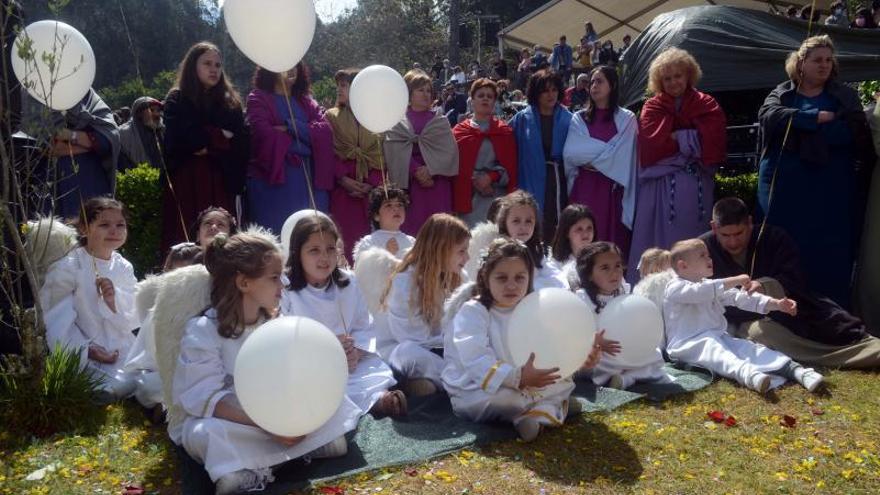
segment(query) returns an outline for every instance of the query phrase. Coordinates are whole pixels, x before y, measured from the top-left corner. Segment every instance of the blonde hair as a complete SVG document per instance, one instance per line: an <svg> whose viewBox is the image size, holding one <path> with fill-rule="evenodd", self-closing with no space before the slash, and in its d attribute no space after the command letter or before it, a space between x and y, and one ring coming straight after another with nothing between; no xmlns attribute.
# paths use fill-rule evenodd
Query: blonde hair
<svg viewBox="0 0 880 495"><path fill-rule="evenodd" d="M414 69L407 72L403 77L408 89L410 100L414 91L426 85L430 86L432 85L432 81L429 75L421 69Z"/></svg>
<svg viewBox="0 0 880 495"><path fill-rule="evenodd" d="M206 248L203 262L211 276L211 291L210 295L211 305L217 312L218 332L224 338L237 338L241 336L245 326L242 295L235 282L236 277L240 274L250 278L258 278L264 274L268 263L275 256L280 257L281 252L276 239L269 232L262 229L252 229L229 237L225 233L218 234ZM260 314L263 319L269 319L272 315L260 307Z"/></svg>
<svg viewBox="0 0 880 495"><path fill-rule="evenodd" d="M701 240L696 238L692 238L676 242L671 249L671 259L674 270L678 261L683 261L685 257L696 252L701 249L705 249L706 247L705 243Z"/></svg>
<svg viewBox="0 0 880 495"><path fill-rule="evenodd" d="M447 263L457 245L470 238L470 233L466 225L457 217L443 213L433 215L423 224L418 233L414 244L395 269L388 281L381 299L382 305L385 306L394 276L413 266L413 289L410 294L409 307L421 315L432 328L437 328L442 320L443 306L444 301L462 282L460 273L447 271Z"/></svg>
<svg viewBox="0 0 880 495"><path fill-rule="evenodd" d="M671 251L654 247L644 251L640 258L638 268L641 279L651 274L662 272L671 267L672 263Z"/></svg>
<svg viewBox="0 0 880 495"><path fill-rule="evenodd" d="M676 67L680 67L684 69L688 77L688 87L695 87L703 75L700 67L695 58L688 52L679 48L672 47L666 49L653 59L649 68L649 76L648 91L653 94L658 94L663 93L662 79L666 72Z"/></svg>
<svg viewBox="0 0 880 495"><path fill-rule="evenodd" d="M837 77L839 71L839 67L835 48L831 37L827 35L811 36L804 41L797 50L789 54L785 63L785 70L790 80L796 83L800 83L800 76L802 64L814 49L821 48L827 48L831 50L832 54L832 68L829 79L833 79Z"/></svg>

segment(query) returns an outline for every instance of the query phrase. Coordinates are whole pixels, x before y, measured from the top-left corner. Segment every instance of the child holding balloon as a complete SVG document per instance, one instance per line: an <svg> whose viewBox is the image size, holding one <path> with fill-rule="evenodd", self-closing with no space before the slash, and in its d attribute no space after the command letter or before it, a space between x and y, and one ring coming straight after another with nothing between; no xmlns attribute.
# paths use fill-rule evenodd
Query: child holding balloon
<svg viewBox="0 0 880 495"><path fill-rule="evenodd" d="M533 441L545 426L561 426L568 414L569 397L575 386L572 378L559 376L559 368L539 369L534 366L535 354L531 354L524 366L517 367L506 343L508 327L514 308L532 290L533 260L529 248L518 240L498 239L492 243L477 276L476 282L462 287L450 304L449 312L463 296L468 299L452 318L452 326L445 336L446 365L442 374L443 384L450 397L454 412L458 415L477 422L497 420L511 421L523 441ZM583 368L593 368L598 361L601 350L595 343Z"/></svg>
<svg viewBox="0 0 880 495"><path fill-rule="evenodd" d="M79 351L82 363L95 372L102 382L102 389L111 400L129 396L136 388L134 374L123 371L123 362L135 340L133 331L141 325L135 310L135 286L137 282L132 265L116 251L124 245L127 238L127 212L122 202L106 197L97 197L80 204L80 215L75 225L80 234L79 245L49 267L39 295L44 314L47 342L51 349L57 345Z"/></svg>
<svg viewBox="0 0 880 495"><path fill-rule="evenodd" d="M504 197L498 216L497 225L501 235L524 242L532 255L535 272L533 279L534 290L551 287L567 288L567 284L560 271L545 255L545 247L543 241L537 202L531 194L522 190L517 190Z"/></svg>
<svg viewBox="0 0 880 495"><path fill-rule="evenodd" d="M332 457L344 455L348 450L344 434L356 426L361 410L346 397L333 417L317 430L303 437L283 437L272 434L257 426L238 401L233 382L233 373L238 352L257 327L275 315L282 293L282 260L278 245L271 235L257 231L241 233L230 237L220 233L208 244L205 254L205 265L211 277L211 307L188 322L180 347L180 352L173 380L173 403L185 411L186 417L179 428L168 428L172 441L183 446L193 458L203 463L219 495L237 493L263 487L273 480L272 466L306 455L313 457Z"/></svg>
<svg viewBox="0 0 880 495"><path fill-rule="evenodd" d="M750 293L742 289L750 280L746 274L720 279L709 279L713 274L712 259L704 242L698 238L676 242L671 249L672 267L677 275L666 285L663 311L668 338L667 351L671 358L702 366L762 394L790 380L796 381L810 392L815 391L824 380L823 376L811 368L806 368L781 353L754 342L733 337L727 331L727 321L724 315L724 306L733 306L748 311L765 314L771 311L781 311L794 316L797 311L797 303L789 298L777 299L755 292Z"/></svg>
<svg viewBox="0 0 880 495"><path fill-rule="evenodd" d="M570 204L562 211L552 244L550 262L561 274L561 278L567 282L567 287L576 285L577 276L576 267L576 256L595 239L595 217L589 208L580 204Z"/></svg>
<svg viewBox="0 0 880 495"><path fill-rule="evenodd" d="M577 257L576 268L581 287L576 292L595 314L600 315L603 309L615 298L626 296L630 291L630 287L624 280L624 264L622 252L615 244L608 242L594 242L585 247ZM605 340L611 344L607 348L607 352L611 357L598 363L593 373L592 379L595 384L618 389L626 389L638 382L669 383L673 378L663 370L664 360L659 348L654 350L653 357L647 364L634 366L626 362L626 347L621 347L617 341ZM626 328L627 332L640 332L641 328Z"/></svg>
<svg viewBox="0 0 880 495"><path fill-rule="evenodd" d="M392 368L406 379L403 387L407 395L418 396L433 394L441 383L440 375L443 368L443 335L442 322L444 311L444 302L462 282L464 266L468 259L468 242L471 237L466 225L459 219L450 214L433 214L420 228L413 247L393 271L380 302L385 311L378 315L377 329L379 354Z"/></svg>
<svg viewBox="0 0 880 495"><path fill-rule="evenodd" d="M370 412L376 415L400 416L406 414L407 404L404 394L400 390L388 391L395 383L392 371L375 352L375 336L372 330L372 320L365 301L351 273L341 270L337 263L337 243L339 235L336 225L328 217L311 215L298 221L292 232L286 270L287 285L281 299L281 313L285 315L308 317L323 324L336 334L345 349L349 369L347 395L364 413Z"/></svg>

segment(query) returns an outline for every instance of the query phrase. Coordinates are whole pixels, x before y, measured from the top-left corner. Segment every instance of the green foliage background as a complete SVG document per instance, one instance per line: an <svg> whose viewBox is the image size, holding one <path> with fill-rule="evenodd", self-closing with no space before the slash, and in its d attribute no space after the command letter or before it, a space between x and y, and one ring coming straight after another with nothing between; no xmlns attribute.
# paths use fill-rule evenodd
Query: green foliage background
<svg viewBox="0 0 880 495"><path fill-rule="evenodd" d="M116 197L125 204L130 214L130 218L127 241L120 251L122 255L134 265L137 277L141 279L148 273L157 271L162 255L159 251L161 228L161 211L162 193L159 170L146 164L142 164L137 167L117 175Z"/></svg>

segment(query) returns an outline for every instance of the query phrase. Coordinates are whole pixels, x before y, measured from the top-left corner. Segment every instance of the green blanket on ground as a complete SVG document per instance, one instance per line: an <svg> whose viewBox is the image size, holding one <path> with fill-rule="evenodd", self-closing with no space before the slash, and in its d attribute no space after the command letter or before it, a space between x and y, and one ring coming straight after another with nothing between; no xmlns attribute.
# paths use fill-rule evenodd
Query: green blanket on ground
<svg viewBox="0 0 880 495"><path fill-rule="evenodd" d="M284 494L313 482L326 481L349 476L366 471L420 462L456 451L470 446L515 439L517 435L511 425L503 423L475 423L461 419L453 414L448 398L443 393L410 401L409 416L398 419L374 419L370 414L363 417L356 431L349 434L349 450L346 456L334 459L317 460L309 464L297 459L276 470L276 482L272 483L264 493L271 494ZM670 384L640 384L627 391L598 387L587 381L579 381L573 396L580 404L585 413L611 410L638 399L645 398L652 401L662 401L672 395L695 391L710 384L713 378L705 371L683 370L667 365L666 370L677 380ZM201 466L180 450L183 475L183 494L213 494L213 486Z"/></svg>

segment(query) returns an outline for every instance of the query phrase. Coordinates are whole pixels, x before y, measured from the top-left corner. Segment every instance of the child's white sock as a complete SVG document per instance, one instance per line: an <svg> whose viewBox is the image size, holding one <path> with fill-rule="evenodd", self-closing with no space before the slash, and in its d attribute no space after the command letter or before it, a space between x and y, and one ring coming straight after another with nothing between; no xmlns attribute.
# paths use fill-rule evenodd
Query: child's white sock
<svg viewBox="0 0 880 495"><path fill-rule="evenodd" d="M766 394L769 389L771 382L771 377L764 373L760 372L756 372L751 375L745 385L749 388L762 394Z"/></svg>
<svg viewBox="0 0 880 495"><path fill-rule="evenodd" d="M777 374L797 382L810 392L815 392L824 381L824 377L813 369L804 367L803 365L794 361L790 361L787 365L780 370Z"/></svg>
<svg viewBox="0 0 880 495"><path fill-rule="evenodd" d="M527 417L516 424L515 427L521 439L525 442L531 442L535 440L541 431L541 426L537 418Z"/></svg>

